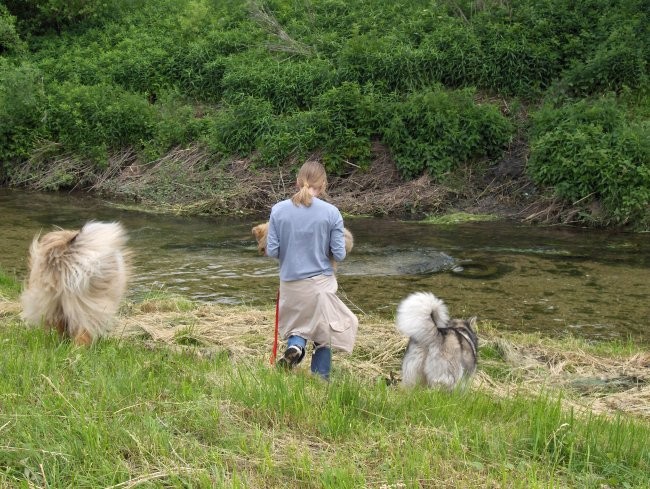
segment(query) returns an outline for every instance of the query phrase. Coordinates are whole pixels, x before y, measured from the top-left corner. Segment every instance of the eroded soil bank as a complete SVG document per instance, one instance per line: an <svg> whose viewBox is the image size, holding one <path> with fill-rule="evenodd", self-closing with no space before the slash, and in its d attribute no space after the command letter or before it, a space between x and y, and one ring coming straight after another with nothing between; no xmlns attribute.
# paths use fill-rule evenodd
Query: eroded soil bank
<svg viewBox="0 0 650 489"><path fill-rule="evenodd" d="M136 154L127 150L112 156L103 170L73 159L61 158L49 163L46 167L28 164L12 178L12 184L37 190L73 189L87 191L159 211L193 215L265 215L274 203L291 195L294 190L294 171L303 162L295 161L273 168L258 167L253 160L243 159L220 162L198 145L174 150L161 159L148 164L140 163ZM528 149L522 144L514 144L498 163L478 162L458 169L435 182L428 175L406 182L400 176L387 148L378 143L373 146L373 158L369 170L363 170L350 163L347 175L329 177L329 198L344 214L415 218L461 211L474 214L488 214L521 220L555 222L570 222L575 211L564 207L540 194L523 172Z"/></svg>

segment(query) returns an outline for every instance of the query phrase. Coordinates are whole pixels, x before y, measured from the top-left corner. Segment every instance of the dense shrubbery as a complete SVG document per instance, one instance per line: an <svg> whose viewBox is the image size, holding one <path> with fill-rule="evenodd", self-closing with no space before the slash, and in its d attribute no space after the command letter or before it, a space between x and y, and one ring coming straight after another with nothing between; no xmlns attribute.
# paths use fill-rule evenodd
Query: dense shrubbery
<svg viewBox="0 0 650 489"><path fill-rule="evenodd" d="M65 2L61 0L11 1L0 7L0 155L4 166L17 165L44 146L101 163L109 152L125 145L138 149L144 160L156 158L172 147L202 140L222 157L255 155L257 165L272 165L320 151L329 170L337 174L368 165L372 140L388 142L403 176L410 179L425 171L437 176L475 158L498 158L514 129L493 105L475 103L470 90L534 102L550 95L566 102L568 111L578 111L577 98L596 98L606 93L647 93L650 51L650 11L645 0L593 0L573 3L560 0L483 1L465 0L433 4L428 0L407 2L322 0L314 2L228 0L224 2L164 0ZM578 173L561 179L548 177L566 156L551 150L551 144L567 145L541 115L535 119L534 176L538 182L558 186L558 194L572 199L569 187L582 188ZM643 206L622 198L606 200L619 221L630 219ZM579 125L582 136L569 143L585 161L596 133ZM643 122L625 122L626 131L638 131ZM610 156L626 158L628 154L616 149ZM612 194L621 194L611 182Z"/></svg>
<svg viewBox="0 0 650 489"><path fill-rule="evenodd" d="M141 147L154 136L154 110L142 96L125 91L117 86L100 84L91 86L77 85L66 82L61 84L52 85L48 100L45 124L46 132L49 137L60 144L64 152L78 154L101 163L106 161L109 150L117 150L124 147Z"/></svg>
<svg viewBox="0 0 650 489"><path fill-rule="evenodd" d="M648 63L650 59L650 28L628 24L613 31L610 37L596 49L592 55L584 62L573 67L567 71L564 81L568 87L571 94L581 96L608 91L621 91L624 87L635 88L647 87L650 82Z"/></svg>
<svg viewBox="0 0 650 489"><path fill-rule="evenodd" d="M233 154L242 155L249 154L255 150L259 138L268 131L272 124L273 109L270 102L264 99L251 96L244 96L241 100L226 107L215 114L209 124L208 143L212 149L225 156Z"/></svg>
<svg viewBox="0 0 650 489"><path fill-rule="evenodd" d="M25 32L36 34L47 33L50 29L59 32L64 29L75 26L88 26L100 24L109 19L116 19L119 15L135 3L128 0L113 0L109 2L104 0L85 0L81 1L59 0L3 0L5 4L13 15L17 16L22 27Z"/></svg>
<svg viewBox="0 0 650 489"><path fill-rule="evenodd" d="M412 178L427 170L434 176L438 177L458 166L459 163L479 157L496 155L510 139L513 127L500 113L497 108L491 105L478 105L474 102L472 92L467 90L452 92L434 90L428 92L412 94L403 104L396 105L395 114L386 130L386 139L390 146L401 174L407 178Z"/></svg>
<svg viewBox="0 0 650 489"><path fill-rule="evenodd" d="M29 64L24 64L16 67L0 58L0 161L3 165L13 160L21 160L29 157L31 150L35 148L35 143L43 133L43 119L45 112L46 100L45 89L42 83L42 76L41 71Z"/></svg>
<svg viewBox="0 0 650 489"><path fill-rule="evenodd" d="M4 5L0 4L0 55L7 53L7 54L14 55L23 54L27 47L18 34L16 27L16 20L15 16L12 16Z"/></svg>
<svg viewBox="0 0 650 489"><path fill-rule="evenodd" d="M602 220L618 223L643 219L647 215L650 204L650 122L631 122L626 119L624 110L611 98L604 98L593 103L582 101L557 108L545 107L534 116L534 129L529 167L533 178L541 184L553 186L558 196L573 202L601 202L605 212Z"/></svg>
<svg viewBox="0 0 650 489"><path fill-rule="evenodd" d="M260 164L275 164L290 158L301 159L315 151L322 151L323 160L329 172L337 174L346 173L348 160L353 160L356 167L366 168L370 160L371 137L379 132L381 116L384 109L380 104L377 96L370 88L364 92L356 83L344 83L310 99L311 109L291 112L280 116L274 116L272 107L262 99L249 98L235 106L219 112L212 119L213 125L208 139L215 149L225 153L251 153L256 147L261 151L255 160Z"/></svg>

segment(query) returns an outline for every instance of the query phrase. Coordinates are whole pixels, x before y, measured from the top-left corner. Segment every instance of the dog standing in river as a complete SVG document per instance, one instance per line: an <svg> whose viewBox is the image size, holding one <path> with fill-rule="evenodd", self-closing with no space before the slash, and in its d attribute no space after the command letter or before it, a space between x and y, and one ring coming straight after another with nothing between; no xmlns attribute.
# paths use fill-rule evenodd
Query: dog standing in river
<svg viewBox="0 0 650 489"><path fill-rule="evenodd" d="M424 385L430 387L445 387L451 389L469 378L476 371L478 350L478 339L474 329L476 324L476 316L468 320L450 319L447 308L443 301L431 293L419 292L410 295L399 304L396 317L396 326L401 333L410 338L402 365L402 383L406 386Z"/></svg>
<svg viewBox="0 0 650 489"><path fill-rule="evenodd" d="M113 319L125 294L130 271L129 253L126 247L127 235L120 223L87 222L80 230L57 230L34 238L30 248L29 273L24 292L21 296L22 316L25 321L33 325L42 325L47 329L55 328L61 335L71 338L78 345L88 345L111 330Z"/></svg>

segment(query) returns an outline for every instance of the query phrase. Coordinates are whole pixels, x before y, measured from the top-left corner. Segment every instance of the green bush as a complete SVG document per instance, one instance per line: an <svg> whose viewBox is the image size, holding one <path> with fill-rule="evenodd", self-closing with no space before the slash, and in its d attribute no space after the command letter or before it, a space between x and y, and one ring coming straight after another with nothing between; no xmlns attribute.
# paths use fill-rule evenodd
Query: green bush
<svg viewBox="0 0 650 489"><path fill-rule="evenodd" d="M280 60L272 57L257 59L253 56L233 57L222 79L225 98L230 101L236 100L243 95L252 96L265 99L271 102L276 113L282 113L298 109L303 110L309 108L313 98L332 86L334 71L330 63L326 61L318 59L303 61Z"/></svg>
<svg viewBox="0 0 650 489"><path fill-rule="evenodd" d="M320 146L322 139L321 128L324 115L319 111L310 110L296 112L286 115L276 117L269 131L261 136L260 145L260 156L259 161L268 166L279 164L288 159L293 158L301 161Z"/></svg>
<svg viewBox="0 0 650 489"><path fill-rule="evenodd" d="M332 88L315 99L315 108L323 114L322 123L320 130L323 139L322 146L324 151L323 160L328 172L342 175L346 170L346 161L352 161L362 168L367 168L370 162L371 136L378 131L379 113L379 105L373 93L364 94L357 84L345 83L339 87Z"/></svg>
<svg viewBox="0 0 650 489"><path fill-rule="evenodd" d="M261 137L268 132L273 120L273 107L269 101L250 96L245 96L239 101L228 105L213 115L207 122L207 143L210 149L224 156L236 155L248 155L255 150Z"/></svg>
<svg viewBox="0 0 650 489"><path fill-rule="evenodd" d="M165 68L170 59L168 42L156 33L139 33L117 43L114 48L94 53L96 58L95 64L99 72L105 74L110 83L117 84L127 90L150 95L158 93L171 85L170 81L165 72Z"/></svg>
<svg viewBox="0 0 650 489"><path fill-rule="evenodd" d="M16 17L11 15L4 5L0 4L0 55L8 54L11 55L21 55L26 53L26 45L19 36L16 29Z"/></svg>
<svg viewBox="0 0 650 489"><path fill-rule="evenodd" d="M430 52L412 47L399 38L390 36L379 38L369 35L367 36L358 36L350 40L341 50L338 61L338 74L340 79L365 84L370 82L386 91L398 91L402 92L423 87L435 81L432 71L432 57Z"/></svg>
<svg viewBox="0 0 650 489"><path fill-rule="evenodd" d="M34 141L43 136L44 132L43 120L45 116L46 99L45 92L42 82L42 73L32 65L27 63L16 66L7 62L0 58L0 162L5 165L15 159L26 159L34 148Z"/></svg>
<svg viewBox="0 0 650 489"><path fill-rule="evenodd" d="M186 94L203 101L210 102L215 102L219 101L224 92L223 78L232 62L228 62L229 57L237 55L256 43L257 33L242 27L228 30L219 30L207 32L198 38L193 38L188 41L178 43L170 49L169 58L165 64L165 77ZM258 91L258 96L263 94Z"/></svg>
<svg viewBox="0 0 650 489"><path fill-rule="evenodd" d="M384 131L384 138L391 148L400 174L405 178L415 178L427 170L433 177L439 177L456 167L461 163L477 157L492 156L498 155L512 135L513 128L510 122L502 116L497 107L488 104L480 105L475 103L472 90L446 91L440 89L410 95L404 102L395 105L393 117Z"/></svg>
<svg viewBox="0 0 650 489"><path fill-rule="evenodd" d="M484 26L481 34L484 57L481 76L480 86L508 95L532 96L537 95L550 84L553 79L560 71L558 55L547 42L539 42L528 38L524 27L520 25L509 26L500 24Z"/></svg>
<svg viewBox="0 0 650 489"><path fill-rule="evenodd" d="M627 25L614 31L607 41L600 45L593 55L583 63L577 64L568 71L564 78L564 82L568 87L570 93L575 96L585 96L612 91L620 92L624 87L635 88L647 87L650 82L649 72L650 44L648 40L650 33L649 29L636 28L632 25Z"/></svg>
<svg viewBox="0 0 650 489"><path fill-rule="evenodd" d="M618 106L616 100L610 97L593 102L582 101L558 108L546 106L533 115L534 126L528 169L533 180L539 184L553 187L556 194L572 203L596 201L602 203L605 213L602 222L622 224L647 217L650 203L650 126L648 122L631 122L626 119L624 108Z"/></svg>
<svg viewBox="0 0 650 489"><path fill-rule="evenodd" d="M99 163L105 159L109 150L117 150L127 147L141 148L154 135L155 115L152 107L143 96L130 93L114 85L103 84L91 86L82 86L70 83L62 83L52 85L48 98L46 128L52 140L59 143L63 151L89 158Z"/></svg>
<svg viewBox="0 0 650 489"><path fill-rule="evenodd" d="M188 147L191 143L203 139L207 134L210 123L209 114L203 113L196 107L187 103L181 95L174 91L162 91L158 97L154 109L157 115L152 138L145 146L146 152L145 156L147 160L158 159L171 149L175 147Z"/></svg>
<svg viewBox="0 0 650 489"><path fill-rule="evenodd" d="M455 87L476 85L480 82L484 63L484 57L479 40L472 29L467 29L455 22L442 25L432 32L426 35L420 47L425 53L426 58L431 67L432 79L447 86Z"/></svg>
<svg viewBox="0 0 650 489"><path fill-rule="evenodd" d="M370 160L371 137L377 133L381 124L381 105L376 95L369 89L365 92L355 83L345 83L338 87L334 87L314 99L314 110L295 113L280 119L261 141L261 156L266 163L278 162L291 157L301 159L316 150L321 150L324 164L329 173L340 175L356 167L367 168ZM348 166L348 162L353 162L353 167Z"/></svg>
<svg viewBox="0 0 650 489"><path fill-rule="evenodd" d="M25 32L32 34L41 34L53 29L59 32L72 26L96 25L111 18L116 18L135 3L128 0L115 0L108 2L104 0L5 0L4 3L10 12L18 18ZM141 0L140 5L145 2Z"/></svg>

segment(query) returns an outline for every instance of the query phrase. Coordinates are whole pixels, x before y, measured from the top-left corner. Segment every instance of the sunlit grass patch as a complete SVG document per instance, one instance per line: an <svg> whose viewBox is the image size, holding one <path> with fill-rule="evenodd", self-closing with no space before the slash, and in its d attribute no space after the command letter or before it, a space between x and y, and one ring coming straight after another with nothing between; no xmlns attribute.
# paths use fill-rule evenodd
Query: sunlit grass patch
<svg viewBox="0 0 650 489"><path fill-rule="evenodd" d="M437 216L438 215L432 215L420 221L423 223L441 225L450 225L468 222L481 222L499 220L498 216L490 214L472 214L464 212L455 213Z"/></svg>
<svg viewBox="0 0 650 489"><path fill-rule="evenodd" d="M141 297L137 302L131 305L134 309L144 313L155 312L168 312L172 311L181 312L186 312L196 308L196 304L190 300L182 296L160 289L150 291Z"/></svg>
<svg viewBox="0 0 650 489"><path fill-rule="evenodd" d="M0 269L0 300L9 300L16 299L20 293L22 287L20 282L15 275Z"/></svg>

